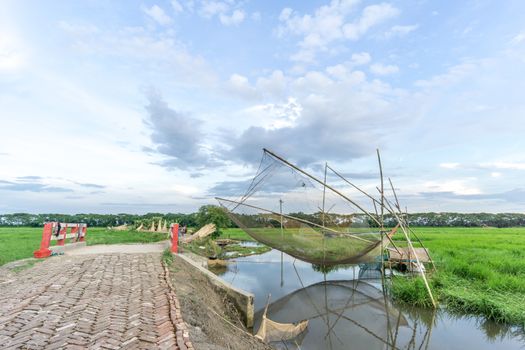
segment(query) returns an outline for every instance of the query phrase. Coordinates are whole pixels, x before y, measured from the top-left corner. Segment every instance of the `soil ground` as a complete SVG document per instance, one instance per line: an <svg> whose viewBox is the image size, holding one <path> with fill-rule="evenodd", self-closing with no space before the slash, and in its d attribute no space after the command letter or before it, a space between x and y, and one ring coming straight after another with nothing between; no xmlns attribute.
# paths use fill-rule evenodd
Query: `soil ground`
<svg viewBox="0 0 525 350"><path fill-rule="evenodd" d="M203 276L199 274L193 274L185 270L181 262L176 257L170 267L174 288L180 303L183 317L189 328L189 332L194 348L200 350L220 350L224 349L241 350L251 349L259 350L272 348L246 333L248 331L243 324L241 317L231 302L227 301L225 297L216 292L209 281Z"/></svg>

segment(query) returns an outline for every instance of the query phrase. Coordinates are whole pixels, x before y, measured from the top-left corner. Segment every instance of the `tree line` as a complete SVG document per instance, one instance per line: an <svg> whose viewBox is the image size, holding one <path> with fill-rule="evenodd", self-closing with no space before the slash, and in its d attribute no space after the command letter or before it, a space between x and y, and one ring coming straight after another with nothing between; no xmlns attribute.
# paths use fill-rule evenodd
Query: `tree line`
<svg viewBox="0 0 525 350"><path fill-rule="evenodd" d="M41 227L44 222L51 221L87 223L90 227L103 227L125 225L137 225L141 223L149 223L160 219L181 224L190 227L199 227L206 223L212 222L223 228L237 227L219 207L211 205L201 206L197 212L188 214L180 213L150 213L142 215L128 214L76 214L72 215L66 214L32 214L26 213L0 214L0 226L18 226ZM525 226L525 214L517 213L455 213L451 212L441 213L428 212L430 213L408 213L410 226L427 226L438 227L442 226L475 227L491 226L496 227L508 227ZM367 226L374 227L373 221L364 214L351 215L331 214L314 213L310 214L300 212L288 214L320 225L324 221L326 225L351 226L358 227ZM242 216L241 221L249 225L268 220L263 216ZM395 217L388 215L384 215L385 226L394 226L396 222ZM270 220L268 224L279 224Z"/></svg>

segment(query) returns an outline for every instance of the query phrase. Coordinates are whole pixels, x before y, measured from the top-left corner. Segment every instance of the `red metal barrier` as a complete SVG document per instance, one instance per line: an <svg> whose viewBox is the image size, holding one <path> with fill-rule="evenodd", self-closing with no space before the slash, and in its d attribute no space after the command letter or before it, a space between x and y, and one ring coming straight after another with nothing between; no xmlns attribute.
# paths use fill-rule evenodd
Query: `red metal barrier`
<svg viewBox="0 0 525 350"><path fill-rule="evenodd" d="M64 246L68 238L70 238L72 242L84 242L87 231L87 224L73 223L67 223L49 222L44 224L44 226L40 248L40 249L34 252L34 258L43 258L51 256L51 250L49 249L51 240L57 240L57 246ZM68 232L69 228L71 229L69 235Z"/></svg>
<svg viewBox="0 0 525 350"><path fill-rule="evenodd" d="M63 227L60 227L59 231L57 234L57 245L60 246L64 246L65 244L67 232L67 226Z"/></svg>
<svg viewBox="0 0 525 350"><path fill-rule="evenodd" d="M80 236L78 240L80 242L84 242L87 234L87 224L81 227L81 231Z"/></svg>
<svg viewBox="0 0 525 350"><path fill-rule="evenodd" d="M171 243L171 249L172 253L178 253L178 240L179 224L177 223L173 224L172 223L170 227Z"/></svg>
<svg viewBox="0 0 525 350"><path fill-rule="evenodd" d="M51 255L51 251L49 248L52 232L53 234L53 223L45 223L44 226L41 243L40 248L40 249L34 252L34 257L37 258L43 258L48 257Z"/></svg>

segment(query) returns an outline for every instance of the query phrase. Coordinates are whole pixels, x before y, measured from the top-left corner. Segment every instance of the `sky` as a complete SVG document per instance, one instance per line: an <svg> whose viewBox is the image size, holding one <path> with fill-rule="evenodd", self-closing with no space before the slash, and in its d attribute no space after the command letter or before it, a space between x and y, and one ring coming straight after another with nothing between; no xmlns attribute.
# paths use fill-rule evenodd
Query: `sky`
<svg viewBox="0 0 525 350"><path fill-rule="evenodd" d="M233 196L255 173L265 147L319 175L325 161L343 173L353 174L355 182L372 191L379 182L376 149L380 149L385 174L392 179L402 203L412 212L445 211L470 212L524 212L525 208L525 4L522 0L496 1L367 1L351 0L313 1L239 0L72 1L2 0L0 4L0 213L26 212L95 213L193 212L204 204L216 204L214 196Z"/></svg>

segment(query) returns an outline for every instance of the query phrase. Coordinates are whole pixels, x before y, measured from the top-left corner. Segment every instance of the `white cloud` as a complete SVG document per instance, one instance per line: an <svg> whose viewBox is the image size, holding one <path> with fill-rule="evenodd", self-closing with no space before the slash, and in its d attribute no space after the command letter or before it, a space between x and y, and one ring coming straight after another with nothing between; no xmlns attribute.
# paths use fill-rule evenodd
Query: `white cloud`
<svg viewBox="0 0 525 350"><path fill-rule="evenodd" d="M372 5L368 6L364 9L361 17L358 21L351 23L345 24L343 27L343 31L346 38L353 40L357 40L363 35L372 27L389 19L398 15L400 10L387 3L383 3L378 5Z"/></svg>
<svg viewBox="0 0 525 350"><path fill-rule="evenodd" d="M263 96L271 98L281 98L286 95L286 91L289 80L284 74L281 70L276 70L271 73L269 77L259 77L256 84L257 90L261 92Z"/></svg>
<svg viewBox="0 0 525 350"><path fill-rule="evenodd" d="M241 115L250 115L251 126L259 126L267 130L272 130L296 126L296 122L300 118L303 109L302 107L295 98L289 97L285 103L278 104L274 103L262 104L252 106L241 111Z"/></svg>
<svg viewBox="0 0 525 350"><path fill-rule="evenodd" d="M200 11L201 15L206 18L211 18L218 15L223 14L229 10L229 6L226 2L216 1L204 1L202 4Z"/></svg>
<svg viewBox="0 0 525 350"><path fill-rule="evenodd" d="M184 10L182 6L179 2L178 0L171 0L171 4L174 11L178 13L183 12Z"/></svg>
<svg viewBox="0 0 525 350"><path fill-rule="evenodd" d="M157 5L154 5L150 8L143 8L143 11L160 25L166 26L172 23L172 19L166 14L162 8Z"/></svg>
<svg viewBox="0 0 525 350"><path fill-rule="evenodd" d="M371 57L369 53L365 52L360 52L362 53L356 53L352 54L351 59L353 64L356 65L363 65L368 63L371 61Z"/></svg>
<svg viewBox="0 0 525 350"><path fill-rule="evenodd" d="M326 68L326 72L330 75L339 79L343 79L348 81L352 81L355 83L359 83L363 82L366 78L365 74L361 71L357 70L353 70L358 66L365 65L371 61L371 57L369 53L365 52L357 53L351 55L351 60L346 62L337 64Z"/></svg>
<svg viewBox="0 0 525 350"><path fill-rule="evenodd" d="M406 35L411 32L415 31L418 27L418 25L407 25L403 26L399 25L394 25L396 26L391 27L384 35L386 39L393 37L401 37Z"/></svg>
<svg viewBox="0 0 525 350"><path fill-rule="evenodd" d="M85 35L96 34L100 32L100 30L96 25L90 24L75 24L64 21L60 21L58 24L59 28L70 34L79 35Z"/></svg>
<svg viewBox="0 0 525 350"><path fill-rule="evenodd" d="M242 8L243 3L235 0L218 1L210 0L200 0L200 7L197 13L202 17L208 19L217 18L225 26L237 25L243 22L246 18L246 12ZM252 19L256 20L260 19L260 13L256 12L252 14Z"/></svg>
<svg viewBox="0 0 525 350"><path fill-rule="evenodd" d="M514 39L511 40L511 44L515 44L513 45L519 44L524 41L525 41L525 31L521 32L512 38Z"/></svg>
<svg viewBox="0 0 525 350"><path fill-rule="evenodd" d="M243 98L248 99L258 99L259 95L255 88L251 86L247 78L239 74L234 74L230 76L230 77L226 85L227 89L237 95Z"/></svg>
<svg viewBox="0 0 525 350"><path fill-rule="evenodd" d="M26 60L26 56L22 47L20 39L14 34L6 31L0 30L0 72L14 72L20 69L24 64Z"/></svg>
<svg viewBox="0 0 525 350"><path fill-rule="evenodd" d="M143 69L149 68L150 74L158 72L165 76L166 72L170 72L170 76L175 77L181 81L193 84L214 84L216 75L208 64L203 58L188 51L185 44L177 40L174 36L145 27L127 27L120 29L97 28L97 31L79 31L75 29L77 25L62 25L62 29L70 35L72 40L71 45L74 49L84 54L94 54L113 58L116 57L125 58L129 64L135 63Z"/></svg>
<svg viewBox="0 0 525 350"><path fill-rule="evenodd" d="M525 163L523 162L517 162L497 161L499 162L482 163L481 166L485 168L505 169L516 170L525 170Z"/></svg>
<svg viewBox="0 0 525 350"><path fill-rule="evenodd" d="M459 81L469 74L475 72L479 65L477 62L467 62L456 65L449 68L446 73L436 75L429 79L425 80L418 80L414 83L416 87L430 88L444 86L455 83Z"/></svg>
<svg viewBox="0 0 525 350"><path fill-rule="evenodd" d="M395 65L386 65L379 63L375 63L377 64L372 64L370 67L370 71L375 74L378 75L388 75L393 74L399 72L399 67Z"/></svg>
<svg viewBox="0 0 525 350"><path fill-rule="evenodd" d="M472 184L477 179L473 178L466 179L454 180L440 181L430 181L424 182L420 189L423 192L448 192L453 193L459 195L471 195L482 194L481 190L477 187L473 186Z"/></svg>
<svg viewBox="0 0 525 350"><path fill-rule="evenodd" d="M282 21L288 21L293 13L293 9L289 8L284 8L281 12L279 16L279 20Z"/></svg>
<svg viewBox="0 0 525 350"><path fill-rule="evenodd" d="M455 162L451 162L449 163L442 163L438 165L442 168L449 169L455 169L459 167L460 165L460 163Z"/></svg>
<svg viewBox="0 0 525 350"><path fill-rule="evenodd" d="M225 14L220 14L219 16L221 23L227 26L232 25L237 25L244 21L245 17L245 15L244 11L240 10L234 10L232 14L229 16Z"/></svg>
<svg viewBox="0 0 525 350"><path fill-rule="evenodd" d="M498 178L502 176L502 173L500 172L492 172L491 171L490 176L494 178Z"/></svg>
<svg viewBox="0 0 525 350"><path fill-rule="evenodd" d="M232 74L226 83L226 89L239 97L248 100L253 100L274 99L281 100L287 96L287 85L290 81L289 77L285 76L283 72L279 70L275 70L270 75L258 77L253 87L246 76L238 74Z"/></svg>
<svg viewBox="0 0 525 350"><path fill-rule="evenodd" d="M348 70L343 64L337 64L339 65L331 66L327 67L326 69L327 73L334 77L339 77L343 76L347 74Z"/></svg>
<svg viewBox="0 0 525 350"><path fill-rule="evenodd" d="M322 50L327 50L328 45L337 40L357 40L373 27L389 19L398 15L399 10L387 3L383 3L376 5L371 5L364 8L360 16L352 22L348 18L354 11L358 1L350 0L332 0L330 4L317 8L313 14L306 14L302 15L289 8L284 8L281 12L279 18L281 23L277 30L277 34L281 37L287 34L300 36L302 38L298 45L300 49L296 54L292 55L291 59L297 61L312 62L315 58L316 51Z"/></svg>

